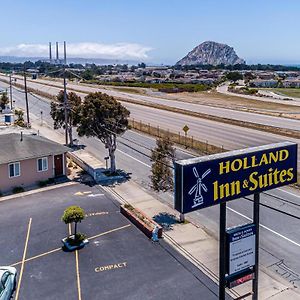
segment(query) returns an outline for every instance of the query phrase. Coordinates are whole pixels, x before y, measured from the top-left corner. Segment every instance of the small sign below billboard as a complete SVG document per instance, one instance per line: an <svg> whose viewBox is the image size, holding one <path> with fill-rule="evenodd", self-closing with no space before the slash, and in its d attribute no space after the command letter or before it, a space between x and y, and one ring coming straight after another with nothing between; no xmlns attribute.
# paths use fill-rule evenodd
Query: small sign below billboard
<svg viewBox="0 0 300 300"><path fill-rule="evenodd" d="M227 244L228 262L228 269L227 271L229 276L237 273L243 271L247 270L255 265L255 240L256 228L254 224L249 224L247 225L239 226L235 228L226 231L226 237Z"/></svg>
<svg viewBox="0 0 300 300"><path fill-rule="evenodd" d="M175 209L182 213L186 213L252 194L257 193L297 182L297 143L283 142L269 145L251 148L195 158L178 161L174 162L175 174Z"/></svg>

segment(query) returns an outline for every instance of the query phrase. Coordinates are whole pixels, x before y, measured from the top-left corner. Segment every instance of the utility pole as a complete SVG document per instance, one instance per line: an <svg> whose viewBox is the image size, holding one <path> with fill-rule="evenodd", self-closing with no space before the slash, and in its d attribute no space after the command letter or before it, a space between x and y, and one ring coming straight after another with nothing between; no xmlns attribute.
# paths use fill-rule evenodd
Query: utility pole
<svg viewBox="0 0 300 300"><path fill-rule="evenodd" d="M66 85L66 43L64 40L64 61L63 74L64 92L64 107L65 125L65 142L67 146L68 144L68 109L67 107L68 105ZM72 141L69 142L72 144Z"/></svg>
<svg viewBox="0 0 300 300"><path fill-rule="evenodd" d="M10 81L10 105L11 111L13 109L13 105L12 92L12 81L11 74L9 75Z"/></svg>
<svg viewBox="0 0 300 300"><path fill-rule="evenodd" d="M27 123L27 127L29 127L30 121L29 117L29 113L28 98L27 87L26 72L24 67L24 81L25 95L26 107Z"/></svg>

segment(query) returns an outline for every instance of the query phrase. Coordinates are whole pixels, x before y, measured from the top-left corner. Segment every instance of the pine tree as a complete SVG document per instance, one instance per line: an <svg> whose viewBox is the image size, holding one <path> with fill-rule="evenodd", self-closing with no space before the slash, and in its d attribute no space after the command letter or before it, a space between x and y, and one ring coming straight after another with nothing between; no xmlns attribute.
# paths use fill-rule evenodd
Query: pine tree
<svg viewBox="0 0 300 300"><path fill-rule="evenodd" d="M150 176L152 185L152 188L156 191L163 191L165 192L169 190L173 190L173 173L171 168L172 166L172 162L175 157L175 149L172 143L168 137L164 137L156 140L156 148L151 151L151 160L153 163L151 169L152 176Z"/></svg>

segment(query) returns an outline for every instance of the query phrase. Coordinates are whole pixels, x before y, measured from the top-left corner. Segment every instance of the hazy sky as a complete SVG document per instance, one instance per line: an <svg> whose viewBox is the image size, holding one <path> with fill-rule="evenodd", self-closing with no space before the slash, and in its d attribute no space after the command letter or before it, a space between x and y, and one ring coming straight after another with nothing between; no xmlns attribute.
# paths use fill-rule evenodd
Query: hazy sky
<svg viewBox="0 0 300 300"><path fill-rule="evenodd" d="M0 22L1 28L0 55L38 56L47 54L48 41L68 41L68 56L136 59L141 61L159 63L174 63L181 58L194 47L204 41L211 40L228 44L234 47L238 55L243 58L249 63L263 62L268 63L300 63L300 41L299 37L300 21L300 0L294 0L115 0L53 0L49 1L37 0L15 0L11 1L1 1L1 13Z"/></svg>

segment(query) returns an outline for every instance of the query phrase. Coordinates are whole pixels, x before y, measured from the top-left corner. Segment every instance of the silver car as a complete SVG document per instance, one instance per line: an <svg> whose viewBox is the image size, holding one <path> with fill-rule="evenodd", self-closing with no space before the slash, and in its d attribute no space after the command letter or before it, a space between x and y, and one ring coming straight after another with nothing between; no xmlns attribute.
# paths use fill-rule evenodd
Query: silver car
<svg viewBox="0 0 300 300"><path fill-rule="evenodd" d="M17 272L16 268L12 267L0 266L0 300L7 300L11 299L11 297L16 287L16 280Z"/></svg>

